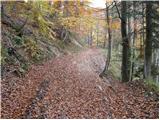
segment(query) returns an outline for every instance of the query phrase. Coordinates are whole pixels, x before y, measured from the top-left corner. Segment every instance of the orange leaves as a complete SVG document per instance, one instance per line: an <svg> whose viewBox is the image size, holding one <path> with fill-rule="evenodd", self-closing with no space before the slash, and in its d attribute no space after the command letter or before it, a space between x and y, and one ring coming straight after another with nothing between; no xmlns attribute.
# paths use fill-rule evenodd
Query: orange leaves
<svg viewBox="0 0 160 120"><path fill-rule="evenodd" d="M2 81L2 118L46 118L50 119L61 118L91 118L106 118L148 118L157 119L159 111L159 104L158 97L153 93L149 95L144 95L147 93L146 89L143 85L142 81L135 81L124 84L117 81L119 80L114 80L112 76L108 76L105 81L99 78L99 76L94 69L98 70L101 66L102 61L98 59L102 57L101 51L96 49L90 49L77 54L72 55L68 55L50 60L45 62L44 64L32 66L29 72L25 78L17 78L12 76ZM116 90L116 94L114 94L112 90L109 90L108 84ZM94 67L92 70L86 71L87 68ZM81 69L85 67L86 69Z"/></svg>
<svg viewBox="0 0 160 120"><path fill-rule="evenodd" d="M65 17L67 18L62 18L61 21L62 25L66 28L71 29L77 25L78 19L74 17Z"/></svg>
<svg viewBox="0 0 160 120"><path fill-rule="evenodd" d="M113 30L117 29L120 29L121 25L120 22L116 21L114 22L112 22L111 29L115 29Z"/></svg>

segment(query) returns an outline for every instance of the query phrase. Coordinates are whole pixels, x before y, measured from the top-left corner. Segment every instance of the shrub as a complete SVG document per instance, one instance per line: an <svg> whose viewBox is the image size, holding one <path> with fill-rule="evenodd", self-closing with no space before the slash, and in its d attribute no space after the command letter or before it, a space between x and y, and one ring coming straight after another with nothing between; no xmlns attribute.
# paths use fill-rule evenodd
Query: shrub
<svg viewBox="0 0 160 120"><path fill-rule="evenodd" d="M23 38L19 37L20 36L15 36L13 39L15 44L18 45L23 45Z"/></svg>
<svg viewBox="0 0 160 120"><path fill-rule="evenodd" d="M150 79L149 79L145 81L145 83L151 91L158 92L159 90L159 86L154 80Z"/></svg>

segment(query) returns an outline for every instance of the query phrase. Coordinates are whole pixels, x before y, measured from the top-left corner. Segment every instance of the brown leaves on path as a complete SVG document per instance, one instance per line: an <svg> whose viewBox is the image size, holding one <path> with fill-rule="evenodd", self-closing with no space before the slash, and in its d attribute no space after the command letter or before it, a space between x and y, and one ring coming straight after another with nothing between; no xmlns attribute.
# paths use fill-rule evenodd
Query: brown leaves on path
<svg viewBox="0 0 160 120"><path fill-rule="evenodd" d="M96 49L89 49L78 54L62 56L46 62L43 64L38 66L34 65L31 68L24 78L18 78L11 75L7 78L2 80L2 93L1 100L2 104L1 117L4 118L158 118L158 109L159 105L158 100L151 96L149 97L145 97L145 89L142 85L136 86L137 84L133 83L123 84L115 80L110 76L106 79L102 80L99 76L99 74L103 69L105 63L105 59L100 50Z"/></svg>

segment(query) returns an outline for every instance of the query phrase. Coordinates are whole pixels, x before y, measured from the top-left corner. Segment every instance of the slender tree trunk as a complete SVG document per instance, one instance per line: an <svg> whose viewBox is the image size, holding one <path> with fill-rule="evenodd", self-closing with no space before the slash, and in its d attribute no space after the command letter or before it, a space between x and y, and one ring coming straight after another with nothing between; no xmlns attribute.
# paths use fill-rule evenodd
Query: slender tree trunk
<svg viewBox="0 0 160 120"><path fill-rule="evenodd" d="M134 33L132 43L131 55L132 53L131 59L132 63L131 61L131 66L130 77L130 81L134 80L133 79L134 70L134 66L135 62L134 64L135 60L135 41L137 37L137 28L136 17L135 13L136 9L136 1L133 1L133 15L134 13L133 18L133 23L134 21L133 29Z"/></svg>
<svg viewBox="0 0 160 120"><path fill-rule="evenodd" d="M4 14L4 6L1 2L1 20L3 18Z"/></svg>
<svg viewBox="0 0 160 120"><path fill-rule="evenodd" d="M106 44L107 36L105 33L105 38L103 44L103 48L106 48Z"/></svg>
<svg viewBox="0 0 160 120"><path fill-rule="evenodd" d="M145 16L144 18L145 12L145 8L144 10L145 6L145 3L142 3L142 8L143 18L142 16L143 22L142 21L143 31L142 36L143 42L143 46L144 50L143 48L144 54L144 65L143 78L145 79L146 68L145 67L146 62L145 57L145 25L144 27L145 21Z"/></svg>
<svg viewBox="0 0 160 120"><path fill-rule="evenodd" d="M99 21L98 19L97 26L97 31L96 29L97 33L97 47L98 45L98 41L99 37L98 39L99 35Z"/></svg>
<svg viewBox="0 0 160 120"><path fill-rule="evenodd" d="M122 17L121 18L121 31L123 44L122 53L122 69L121 67L122 71L121 69L122 74L121 72L122 76L122 82L128 82L129 80L130 69L129 64L130 66L129 55L129 49L130 51L129 46L129 40L127 34L127 16L126 18L127 12L126 13L127 9L127 5L126 1L122 1L121 4L122 5L121 12Z"/></svg>
<svg viewBox="0 0 160 120"><path fill-rule="evenodd" d="M100 75L101 78L103 75L104 74L107 72L108 72L109 64L110 66L111 54L111 50L112 46L111 48L112 44L112 40L111 42L112 38L112 37L111 33L112 35L111 31L112 33L111 29L111 25L109 15L109 7L107 6L107 2L106 5L106 12L107 24L108 38L108 50L107 59L105 65L105 67L103 71Z"/></svg>
<svg viewBox="0 0 160 120"><path fill-rule="evenodd" d="M132 6L133 4L134 3L130 2L127 4L131 6L128 8L128 15L129 13L128 18L128 36L127 34L129 42L129 46L128 50L129 48L128 55L129 53L128 57L129 61L131 61L128 66L129 68L129 81L131 81L132 71L132 61L131 56L132 58L132 52L131 48L133 44L133 37L131 33L132 33L132 25L131 24L133 23L132 16L131 14L133 13L131 13L133 8Z"/></svg>
<svg viewBox="0 0 160 120"><path fill-rule="evenodd" d="M106 70L108 71L109 66L111 58L111 50L112 52L111 48L112 49L111 45L112 47L112 40L111 42L112 38L112 37L111 33L112 35L111 30L111 25L109 15L109 9L108 7L106 13L107 17L108 31L108 53L107 60L106 64L107 62Z"/></svg>

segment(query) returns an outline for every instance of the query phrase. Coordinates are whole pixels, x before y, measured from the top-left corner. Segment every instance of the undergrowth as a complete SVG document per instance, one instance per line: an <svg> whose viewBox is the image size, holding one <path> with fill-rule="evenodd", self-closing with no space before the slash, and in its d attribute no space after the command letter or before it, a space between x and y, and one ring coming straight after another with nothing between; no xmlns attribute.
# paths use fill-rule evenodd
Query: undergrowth
<svg viewBox="0 0 160 120"><path fill-rule="evenodd" d="M145 85L147 86L150 91L159 92L159 84L157 84L154 80L150 79L145 81Z"/></svg>

